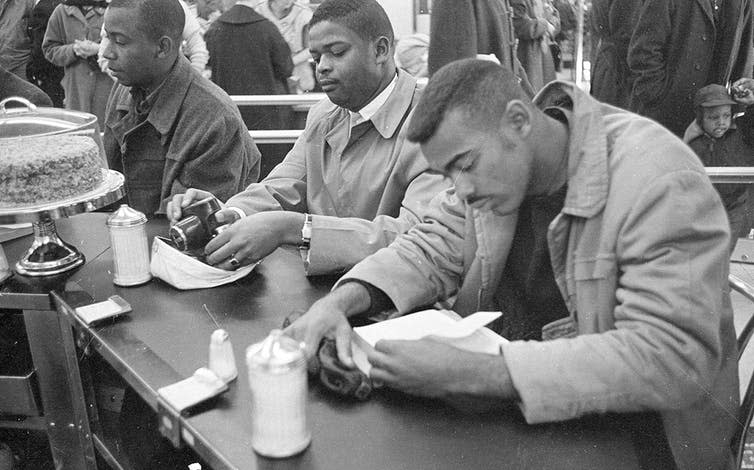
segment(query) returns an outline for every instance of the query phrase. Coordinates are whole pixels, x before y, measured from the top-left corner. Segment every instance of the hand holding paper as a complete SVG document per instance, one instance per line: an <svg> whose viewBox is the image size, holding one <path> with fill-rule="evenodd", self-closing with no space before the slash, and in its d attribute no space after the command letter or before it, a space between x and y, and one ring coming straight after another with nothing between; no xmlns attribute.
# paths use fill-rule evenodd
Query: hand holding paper
<svg viewBox="0 0 754 470"><path fill-rule="evenodd" d="M374 347L379 340L416 340L430 336L434 337L452 346L469 351L490 354L498 354L500 345L506 340L483 326L501 316L501 312L478 312L462 319L455 312L439 310L427 310L362 327L354 328L354 338L352 342L353 358L358 368L368 375L371 369L365 350Z"/></svg>

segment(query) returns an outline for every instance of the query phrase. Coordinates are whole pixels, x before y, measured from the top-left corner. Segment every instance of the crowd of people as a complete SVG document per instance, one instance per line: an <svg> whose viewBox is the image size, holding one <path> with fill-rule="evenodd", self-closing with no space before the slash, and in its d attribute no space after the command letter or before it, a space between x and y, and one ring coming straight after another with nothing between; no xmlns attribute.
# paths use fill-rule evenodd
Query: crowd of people
<svg viewBox="0 0 754 470"><path fill-rule="evenodd" d="M643 2L593 0L592 20L599 32L592 97L571 83L554 81L553 45L562 21L557 8L547 0L435 0L428 37L411 37L407 62L426 46L427 87L395 62L396 40L389 18L377 0L324 0L313 12L289 0L238 1L218 15L207 1L185 6L180 0L113 0L106 5L86 0L65 0L52 12L42 46L45 57L64 68L65 103L100 115L108 164L125 175L127 203L151 217L163 215L176 222L189 203L213 195L224 203L217 221L233 223L206 246L207 263L229 270L258 261L282 245L298 247L307 275L343 274L332 291L286 328L285 333L305 342L309 358L315 358L323 338L334 338L342 368L352 370L350 317L403 313L427 306L450 308L462 315L485 309L504 313L494 328L509 340L496 355L465 352L434 339L378 342L367 354L372 367L369 379L407 393L443 399L471 412L516 402L528 423L566 420L594 413L639 413L641 425L629 432L651 445L636 448L641 462L652 468L732 468L731 442L739 404L735 335L727 281L729 249L742 226L734 217L745 195L737 188L713 188L702 164L740 165L752 158L752 113L734 119L734 107L754 106L751 1ZM288 93L316 86L328 97L310 110L303 133L281 163L259 182L260 154L246 128L275 128L275 115L242 115L227 93ZM24 77L23 37L11 34L16 46L4 39L0 66ZM0 31L7 11L32 11L34 0L5 0L0 6ZM136 453L144 468L155 468L155 456L142 444ZM199 34L206 49L189 46Z"/></svg>

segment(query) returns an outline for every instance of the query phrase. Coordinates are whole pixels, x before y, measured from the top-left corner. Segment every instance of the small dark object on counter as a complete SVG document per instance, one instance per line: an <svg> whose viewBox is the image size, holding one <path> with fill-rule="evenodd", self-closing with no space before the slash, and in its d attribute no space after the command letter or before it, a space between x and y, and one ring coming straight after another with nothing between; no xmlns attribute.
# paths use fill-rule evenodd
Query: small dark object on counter
<svg viewBox="0 0 754 470"><path fill-rule="evenodd" d="M338 360L335 339L323 338L319 345L316 356L310 360L309 369L309 375L315 377L328 389L340 395L354 398L361 401L368 399L371 394L373 388L370 378L358 369L348 369ZM304 313L297 311L286 317L282 325L283 330L287 327Z"/></svg>

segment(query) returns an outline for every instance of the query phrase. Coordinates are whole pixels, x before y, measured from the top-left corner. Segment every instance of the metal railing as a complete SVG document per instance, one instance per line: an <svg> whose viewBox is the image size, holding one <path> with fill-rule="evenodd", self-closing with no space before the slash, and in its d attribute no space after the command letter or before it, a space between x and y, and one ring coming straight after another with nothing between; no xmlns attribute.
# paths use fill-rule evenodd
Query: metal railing
<svg viewBox="0 0 754 470"><path fill-rule="evenodd" d="M706 167L707 173L713 183L754 183L754 167Z"/></svg>
<svg viewBox="0 0 754 470"><path fill-rule="evenodd" d="M232 95L231 100L238 106L274 106L285 105L310 107L317 103L326 97L326 93L304 93L306 94L286 95Z"/></svg>

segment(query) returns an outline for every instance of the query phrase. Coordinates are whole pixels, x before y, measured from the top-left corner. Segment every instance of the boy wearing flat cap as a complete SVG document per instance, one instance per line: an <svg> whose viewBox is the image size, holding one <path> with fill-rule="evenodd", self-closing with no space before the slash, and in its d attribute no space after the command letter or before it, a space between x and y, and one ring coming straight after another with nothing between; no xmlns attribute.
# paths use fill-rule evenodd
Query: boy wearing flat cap
<svg viewBox="0 0 754 470"><path fill-rule="evenodd" d="M708 85L698 90L694 99L696 118L686 130L684 140L700 158L705 166L718 167L729 166L733 167L754 165L754 109L750 108L754 101L754 81L750 78L742 78L732 86L732 97L724 86L716 84ZM746 235L748 231L746 214L747 202L747 186L740 184L719 184L714 185L724 204L731 227L731 252L735 246L737 239ZM738 104L748 107L745 114L737 119L733 118L735 107Z"/></svg>

